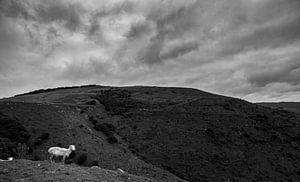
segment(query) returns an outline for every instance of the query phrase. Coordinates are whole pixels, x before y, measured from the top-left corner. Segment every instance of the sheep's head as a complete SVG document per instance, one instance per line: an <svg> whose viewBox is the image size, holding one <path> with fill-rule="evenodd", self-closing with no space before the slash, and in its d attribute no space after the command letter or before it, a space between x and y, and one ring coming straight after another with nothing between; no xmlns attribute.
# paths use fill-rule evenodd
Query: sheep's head
<svg viewBox="0 0 300 182"><path fill-rule="evenodd" d="M70 145L69 148L71 151L75 151L75 145Z"/></svg>
<svg viewBox="0 0 300 182"><path fill-rule="evenodd" d="M13 160L13 157L8 157L8 160L11 161Z"/></svg>

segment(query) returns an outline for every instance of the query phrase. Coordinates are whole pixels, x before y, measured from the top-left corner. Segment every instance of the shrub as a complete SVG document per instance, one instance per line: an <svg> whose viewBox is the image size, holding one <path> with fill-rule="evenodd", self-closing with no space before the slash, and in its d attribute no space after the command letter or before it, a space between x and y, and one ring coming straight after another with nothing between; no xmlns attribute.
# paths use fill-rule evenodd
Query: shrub
<svg viewBox="0 0 300 182"><path fill-rule="evenodd" d="M130 109L136 108L140 103L136 101L131 98L131 94L129 91L117 89L113 89L115 90L107 90L100 93L102 94L97 94L97 95L92 97L92 98L97 100L103 105L104 105L106 111L107 111L114 115L122 115L130 111Z"/></svg>
<svg viewBox="0 0 300 182"><path fill-rule="evenodd" d="M9 139L13 142L26 143L30 137L30 135L27 131L18 121L7 117L1 113L0 114L0 137Z"/></svg>
<svg viewBox="0 0 300 182"><path fill-rule="evenodd" d="M40 137L39 138L39 139L44 140L48 139L50 135L49 133L42 133Z"/></svg>
<svg viewBox="0 0 300 182"><path fill-rule="evenodd" d="M116 137L112 135L107 138L108 143L113 144L113 143L117 143L118 141Z"/></svg>
<svg viewBox="0 0 300 182"><path fill-rule="evenodd" d="M90 167L95 166L99 166L98 161L95 161L95 160L91 162Z"/></svg>
<svg viewBox="0 0 300 182"><path fill-rule="evenodd" d="M71 159L66 159L65 162L65 164L69 164L73 163L73 160Z"/></svg>
<svg viewBox="0 0 300 182"><path fill-rule="evenodd" d="M87 101L86 104L89 105L96 105L98 103L94 100L90 100L92 101Z"/></svg>
<svg viewBox="0 0 300 182"><path fill-rule="evenodd" d="M38 140L37 138L34 142L34 146L38 146L42 144L44 142L42 140L38 138Z"/></svg>
<svg viewBox="0 0 300 182"><path fill-rule="evenodd" d="M91 123L95 125L95 123L96 125L98 121L97 120L92 117L94 116L89 116L89 121L93 122Z"/></svg>
<svg viewBox="0 0 300 182"><path fill-rule="evenodd" d="M40 157L36 155L35 155L33 159L33 161L39 161L40 159Z"/></svg>
<svg viewBox="0 0 300 182"><path fill-rule="evenodd" d="M103 123L101 124L97 124L94 126L95 130L103 132L104 134L108 136L112 134L113 131L114 133L115 129L114 125L107 123Z"/></svg>
<svg viewBox="0 0 300 182"><path fill-rule="evenodd" d="M77 160L77 164L80 165L84 163L87 159L87 155L85 154L81 154Z"/></svg>
<svg viewBox="0 0 300 182"><path fill-rule="evenodd" d="M33 153L33 149L30 147L29 146L27 152L29 153Z"/></svg>
<svg viewBox="0 0 300 182"><path fill-rule="evenodd" d="M17 147L16 143L12 142L10 142L12 141L6 138L0 138L0 159L5 159L5 160L9 157L17 157Z"/></svg>
<svg viewBox="0 0 300 182"><path fill-rule="evenodd" d="M68 158L66 159L72 159L76 157L76 151L72 151Z"/></svg>

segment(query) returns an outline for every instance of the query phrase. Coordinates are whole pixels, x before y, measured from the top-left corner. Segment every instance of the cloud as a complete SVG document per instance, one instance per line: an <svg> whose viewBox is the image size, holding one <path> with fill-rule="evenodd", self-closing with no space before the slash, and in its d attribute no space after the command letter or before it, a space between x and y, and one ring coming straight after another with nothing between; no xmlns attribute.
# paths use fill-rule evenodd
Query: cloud
<svg viewBox="0 0 300 182"><path fill-rule="evenodd" d="M127 0L90 0L85 2L78 0L60 0L48 1L28 0L24 1L10 0L0 0L0 84L4 89L0 92L0 96L7 96L37 88L89 83L113 85L131 85L129 84L193 87L221 94L249 99L251 101L284 99L289 100L299 99L299 66L300 36L299 32L300 18L299 10L300 4L299 0L222 0L192 0L188 1L180 0L155 0L149 1Z"/></svg>
<svg viewBox="0 0 300 182"><path fill-rule="evenodd" d="M233 33L225 33L224 40L219 42L219 47L218 54L220 57L225 56L230 56L257 49L266 48L264 47L273 48L283 46L299 41L300 35L299 31L300 19L300 15L298 11L300 7L300 2L296 0L291 0L285 1L279 0L271 1L265 0L267 1L258 1L254 3L245 3L238 11L238 16L236 17L242 21L233 21L229 23L232 27L232 29L228 29ZM243 10L245 12L239 12Z"/></svg>
<svg viewBox="0 0 300 182"><path fill-rule="evenodd" d="M60 70L58 76L56 77L60 80L66 80L75 82L86 81L90 80L91 78L95 79L95 78L99 79L105 77L106 77L111 74L110 71L112 69L111 65L107 62L105 62L95 58L89 58L89 59L76 62L72 62L66 63L66 65Z"/></svg>
<svg viewBox="0 0 300 182"><path fill-rule="evenodd" d="M1 17L10 17L14 18L21 17L25 19L33 19L34 17L28 9L30 9L30 5L29 3L25 1L9 0L1 0L0 2L0 6L1 14L0 12Z"/></svg>
<svg viewBox="0 0 300 182"><path fill-rule="evenodd" d="M159 56L161 50L163 45L163 43L160 38L155 37L151 39L150 42L146 48L142 50L138 53L137 59L142 60L143 62L151 65L152 64L161 63L161 60Z"/></svg>
<svg viewBox="0 0 300 182"><path fill-rule="evenodd" d="M160 14L162 15L157 14L155 10L149 13L147 19L149 21L153 21L156 25L156 34L152 37L151 37L149 42L147 46L138 53L137 59L139 59L144 63L149 64L153 64L162 63L165 59L178 57L178 56L196 48L198 43L183 43L183 45L177 45L171 51L170 48L164 48L167 42L178 39L178 37L182 36L192 28L196 24L193 24L193 20L192 16L195 16L196 10L194 5L195 3L190 4L183 4L173 8L170 8L171 10L165 14ZM143 31L148 30L143 27L141 27L137 33L143 33ZM160 52L164 49L168 51ZM166 4L171 7L171 1L170 4Z"/></svg>
<svg viewBox="0 0 300 182"><path fill-rule="evenodd" d="M166 45L165 50L160 51L160 58L163 59L167 59L176 58L180 56L181 55L183 55L195 50L198 48L198 43L195 41L181 41L179 42L174 43L168 46L170 47L167 47Z"/></svg>
<svg viewBox="0 0 300 182"><path fill-rule="evenodd" d="M280 22L263 27L257 29L253 31L246 34L247 35L236 36L224 42L224 46L220 53L221 56L228 55L233 55L241 52L255 49L259 49L263 47L267 47L274 48L286 45L291 43L296 42L300 39L300 34L298 30L300 29L300 14L296 15L298 16L290 17L284 19Z"/></svg>
<svg viewBox="0 0 300 182"><path fill-rule="evenodd" d="M89 21L90 25L88 25L87 37L99 43L107 43L106 36L105 38L105 33L102 29L103 27L102 23L103 19L107 18L112 21L104 22L107 23L114 24L113 19L109 18L114 18L119 15L119 16L123 13L133 13L135 6L134 7L134 2L129 1L125 1L118 3L114 3L112 0L112 3L101 4L103 5L98 9L91 12L90 13Z"/></svg>
<svg viewBox="0 0 300 182"><path fill-rule="evenodd" d="M251 73L249 73L248 80L250 83L258 87L264 87L269 84L274 83L285 83L293 85L296 85L300 83L300 63L299 61L300 55L298 55L286 61L281 59L276 63L275 61L266 65L265 65L259 69L255 70ZM285 65L280 65L284 61Z"/></svg>
<svg viewBox="0 0 300 182"><path fill-rule="evenodd" d="M126 34L125 36L130 39L135 39L139 38L143 36L151 31L151 27L148 22L138 22L138 23L131 25L130 29Z"/></svg>
<svg viewBox="0 0 300 182"><path fill-rule="evenodd" d="M39 21L45 23L54 22L52 21L62 22L70 31L74 31L78 29L80 26L82 21L80 15L83 11L83 7L79 4L65 3L60 2L62 1L49 1L51 2L39 4L36 8L36 10L37 16Z"/></svg>

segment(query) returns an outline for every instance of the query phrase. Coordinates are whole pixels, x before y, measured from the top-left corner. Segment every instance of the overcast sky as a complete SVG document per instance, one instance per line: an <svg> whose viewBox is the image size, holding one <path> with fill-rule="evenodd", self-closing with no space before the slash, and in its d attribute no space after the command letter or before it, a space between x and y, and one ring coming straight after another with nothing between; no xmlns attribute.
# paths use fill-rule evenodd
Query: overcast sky
<svg viewBox="0 0 300 182"><path fill-rule="evenodd" d="M242 98L253 102L258 101L300 101L300 0L126 0L40 0L0 0L0 97L5 97L42 88L89 84L114 85L147 85L192 87L215 93Z"/></svg>

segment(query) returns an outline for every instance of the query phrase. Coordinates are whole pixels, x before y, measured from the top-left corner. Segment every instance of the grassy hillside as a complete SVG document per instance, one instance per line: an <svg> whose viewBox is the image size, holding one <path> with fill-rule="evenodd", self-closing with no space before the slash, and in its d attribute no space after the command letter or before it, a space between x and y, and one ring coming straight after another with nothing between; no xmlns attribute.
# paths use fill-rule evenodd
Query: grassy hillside
<svg viewBox="0 0 300 182"><path fill-rule="evenodd" d="M58 146L67 148L71 144L75 144L77 149L73 157L65 162L70 163L76 163L85 166L90 166L94 163L98 163L101 167L114 170L118 168L121 168L133 174L146 176L164 181L175 180L179 180L173 175L166 171L146 163L131 152L128 148L126 143L120 137L116 136L118 139L118 143L109 143L106 135L95 130L87 114L81 112L84 108L71 105L43 104L16 102L0 102L0 112L5 113L6 118L10 118L18 123L22 123L26 130L30 135L29 140L18 145L25 146L17 151L23 150L16 156L23 156L19 158L24 158L34 160L44 160L48 159L47 149L52 146ZM101 108L95 107L98 113L101 113ZM87 157L83 161L79 158L84 158ZM44 136L48 134L48 138Z"/></svg>
<svg viewBox="0 0 300 182"><path fill-rule="evenodd" d="M171 174L190 181L295 181L299 178L300 162L299 158L300 132L300 122L298 117L293 113L287 111L277 110L251 103L238 99L216 95L194 89L182 88L142 87L111 87L87 86L35 92L2 100L0 104L0 112L10 117L15 117L27 130L30 134L28 145L33 147L33 152L28 157L43 160L47 158L46 150L49 146L60 145L67 147L71 143L79 147L76 155L70 162L76 162L81 154L87 155L87 160L82 165L90 165L93 161L97 161L101 167L111 169L122 168L133 174L166 181L180 180ZM42 133L49 133L49 138L42 140Z"/></svg>

